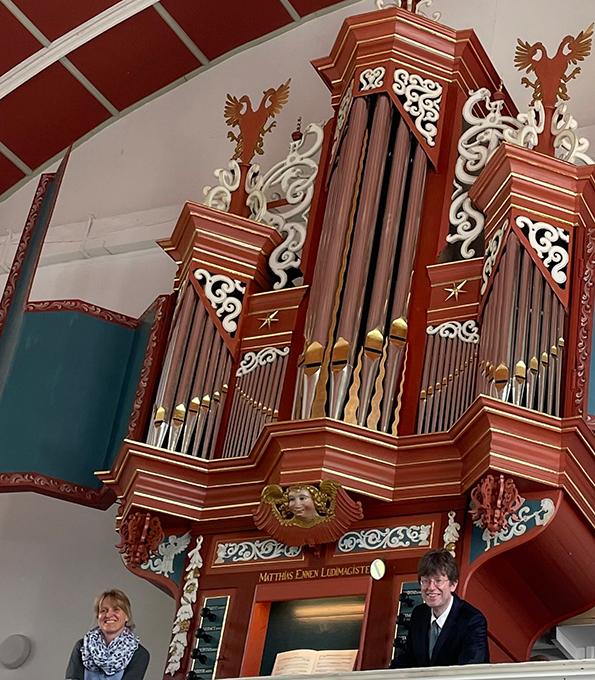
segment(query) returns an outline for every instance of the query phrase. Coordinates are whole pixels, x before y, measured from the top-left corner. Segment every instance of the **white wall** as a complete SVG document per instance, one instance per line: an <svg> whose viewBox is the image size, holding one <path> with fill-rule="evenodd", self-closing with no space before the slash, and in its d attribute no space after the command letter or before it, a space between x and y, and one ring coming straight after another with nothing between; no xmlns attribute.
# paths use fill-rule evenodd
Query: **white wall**
<svg viewBox="0 0 595 680"><path fill-rule="evenodd" d="M104 589L115 587L124 590L130 598L138 633L143 644L151 652L151 661L146 680L158 680L162 678L175 610L174 600L146 581L131 574L124 566L114 545L120 541L115 529L116 505L104 512L33 493L0 494L0 539L2 547L0 561L0 642L11 634L23 634L33 641L33 651L27 662L18 669L9 670L0 666L0 680L62 680L73 644L94 625L93 602L96 595Z"/></svg>

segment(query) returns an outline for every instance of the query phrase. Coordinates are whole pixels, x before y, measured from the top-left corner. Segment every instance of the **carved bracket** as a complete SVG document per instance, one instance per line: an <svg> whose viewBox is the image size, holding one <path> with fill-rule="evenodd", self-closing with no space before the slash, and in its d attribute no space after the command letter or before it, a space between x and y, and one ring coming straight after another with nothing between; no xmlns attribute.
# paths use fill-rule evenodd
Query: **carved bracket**
<svg viewBox="0 0 595 680"><path fill-rule="evenodd" d="M493 535L507 526L509 518L517 520L516 512L522 505L524 500L520 495L512 478L505 480L504 475L500 474L497 481L493 475L486 475L471 492L471 503L470 512L474 522L478 524L482 529L486 529Z"/></svg>
<svg viewBox="0 0 595 680"><path fill-rule="evenodd" d="M158 555L158 549L164 537L159 517L146 512L137 512L128 516L123 522L119 530L122 541L116 545L122 555L125 562L129 567L136 567L148 561L151 555Z"/></svg>

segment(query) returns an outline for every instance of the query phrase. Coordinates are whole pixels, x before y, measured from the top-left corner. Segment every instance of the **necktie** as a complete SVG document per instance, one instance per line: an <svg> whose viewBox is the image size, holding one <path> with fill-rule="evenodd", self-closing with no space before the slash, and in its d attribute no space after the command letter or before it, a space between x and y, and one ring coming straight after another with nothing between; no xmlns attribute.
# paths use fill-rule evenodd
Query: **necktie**
<svg viewBox="0 0 595 680"><path fill-rule="evenodd" d="M436 620L435 619L432 623L430 631L429 652L430 658L431 658L437 639L440 633L441 629Z"/></svg>

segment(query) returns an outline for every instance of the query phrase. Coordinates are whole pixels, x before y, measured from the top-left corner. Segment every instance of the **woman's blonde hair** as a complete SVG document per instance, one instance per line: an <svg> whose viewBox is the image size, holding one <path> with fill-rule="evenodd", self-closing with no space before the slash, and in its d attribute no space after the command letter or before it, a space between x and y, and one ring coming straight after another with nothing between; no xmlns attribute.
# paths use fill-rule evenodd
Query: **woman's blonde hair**
<svg viewBox="0 0 595 680"><path fill-rule="evenodd" d="M126 628L133 629L135 626L132 616L130 600L123 591L116 589L112 589L101 592L95 599L94 606L95 617L98 618L101 606L105 599L109 599L114 604L120 607L124 612L128 620L126 624Z"/></svg>

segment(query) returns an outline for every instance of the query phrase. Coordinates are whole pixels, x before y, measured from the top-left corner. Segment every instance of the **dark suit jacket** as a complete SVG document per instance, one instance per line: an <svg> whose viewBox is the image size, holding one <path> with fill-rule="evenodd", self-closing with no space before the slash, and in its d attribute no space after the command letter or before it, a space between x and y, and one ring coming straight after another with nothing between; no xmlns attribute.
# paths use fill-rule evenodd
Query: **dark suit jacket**
<svg viewBox="0 0 595 680"><path fill-rule="evenodd" d="M413 610L406 644L391 664L390 668L402 668L484 663L489 663L489 654L487 636L487 623L483 613L453 593L453 605L434 647L432 657L429 656L429 635L431 616L431 609L425 604L420 604Z"/></svg>

